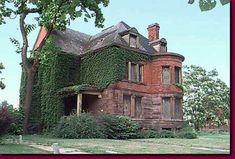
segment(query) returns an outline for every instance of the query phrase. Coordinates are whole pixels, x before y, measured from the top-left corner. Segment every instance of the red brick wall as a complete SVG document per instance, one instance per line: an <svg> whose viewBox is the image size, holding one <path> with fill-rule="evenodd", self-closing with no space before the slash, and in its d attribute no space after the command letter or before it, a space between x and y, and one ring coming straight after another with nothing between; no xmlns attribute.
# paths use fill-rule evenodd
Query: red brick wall
<svg viewBox="0 0 235 159"><path fill-rule="evenodd" d="M88 112L93 113L91 114L96 115L100 113L116 114L117 110L116 112L117 107L116 109L116 104L113 97L113 89L108 89L110 88L106 89L102 92L102 98L98 98L98 96L96 96L95 102L89 102L89 105ZM86 94L82 95L85 96L86 96Z"/></svg>
<svg viewBox="0 0 235 159"><path fill-rule="evenodd" d="M148 128L176 128L182 126L182 120L176 119L174 117L174 108L175 106L174 101L175 97L182 97L182 90L173 84L175 77L174 78L175 73L174 70L175 66L180 67L182 66L182 61L179 57L173 56L167 55L169 56L159 56L154 59L150 62L144 63L144 79L143 83L137 83L125 80L119 81L115 83L108 86L102 93L102 98L97 100L90 108L93 113L97 114L101 112L119 115L123 115L123 95L131 95L131 113L130 117L138 121L143 127ZM172 119L168 120L162 120L161 114L162 110L162 97L171 97L171 109ZM171 72L171 85L162 85L162 65L166 65L170 66ZM135 115L134 98L138 96L142 97L141 103L142 109L141 117L137 118L133 115Z"/></svg>

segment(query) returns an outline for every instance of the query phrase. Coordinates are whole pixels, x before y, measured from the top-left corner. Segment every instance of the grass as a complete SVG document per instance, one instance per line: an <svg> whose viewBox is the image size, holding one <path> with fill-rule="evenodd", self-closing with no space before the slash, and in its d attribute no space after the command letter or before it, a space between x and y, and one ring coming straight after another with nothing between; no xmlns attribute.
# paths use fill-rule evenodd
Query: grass
<svg viewBox="0 0 235 159"><path fill-rule="evenodd" d="M215 134L211 134L205 133L207 134L199 134L199 137L196 139L177 139L173 138L169 139L165 138L157 139L140 139L122 140L100 139L61 139L55 138L39 135L29 135L23 136L23 140L25 141L37 143L37 144L52 145L52 143L59 143L60 146L68 148L75 148L85 152L98 154L109 153L106 151L112 151L123 154L183 154L228 154L230 147L230 136L228 133L218 134L220 133ZM7 138L15 139L15 136L10 136Z"/></svg>
<svg viewBox="0 0 235 159"><path fill-rule="evenodd" d="M30 147L30 146L23 145L13 144L0 144L0 154L48 154L48 152L40 149Z"/></svg>

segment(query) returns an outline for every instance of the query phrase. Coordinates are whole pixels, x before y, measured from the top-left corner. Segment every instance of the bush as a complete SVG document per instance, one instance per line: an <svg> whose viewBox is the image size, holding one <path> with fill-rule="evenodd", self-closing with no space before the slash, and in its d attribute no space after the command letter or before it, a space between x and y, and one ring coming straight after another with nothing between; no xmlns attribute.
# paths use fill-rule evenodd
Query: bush
<svg viewBox="0 0 235 159"><path fill-rule="evenodd" d="M83 113L78 116L75 114L71 115L67 117L62 117L58 124L53 132L54 137L67 138L102 138L104 137L101 130L96 121L94 117L87 113Z"/></svg>
<svg viewBox="0 0 235 159"><path fill-rule="evenodd" d="M4 107L0 107L0 139L2 135L6 134L8 129L12 123L13 121L13 120L9 112L7 107L3 106Z"/></svg>
<svg viewBox="0 0 235 159"><path fill-rule="evenodd" d="M177 133L177 137L180 138L193 139L197 138L197 134L195 130L196 129L194 129L191 127L186 127L182 129Z"/></svg>
<svg viewBox="0 0 235 159"><path fill-rule="evenodd" d="M13 119L13 123L11 124L9 128L8 133L12 135L19 135L23 133L23 121L24 117L23 115L23 111L20 109L9 108L9 110L8 108L9 112L11 115Z"/></svg>
<svg viewBox="0 0 235 159"><path fill-rule="evenodd" d="M106 138L113 139L126 139L137 138L138 136L138 132L140 128L139 124L131 119L131 118L123 116L117 116L105 114L101 115L97 118L97 120L98 122L103 131L103 133Z"/></svg>
<svg viewBox="0 0 235 159"><path fill-rule="evenodd" d="M140 131L139 134L138 138L160 138L160 133L158 131L151 129L144 129Z"/></svg>
<svg viewBox="0 0 235 159"><path fill-rule="evenodd" d="M169 130L161 130L160 133L160 137L163 138L174 138L175 136L174 132L173 132Z"/></svg>

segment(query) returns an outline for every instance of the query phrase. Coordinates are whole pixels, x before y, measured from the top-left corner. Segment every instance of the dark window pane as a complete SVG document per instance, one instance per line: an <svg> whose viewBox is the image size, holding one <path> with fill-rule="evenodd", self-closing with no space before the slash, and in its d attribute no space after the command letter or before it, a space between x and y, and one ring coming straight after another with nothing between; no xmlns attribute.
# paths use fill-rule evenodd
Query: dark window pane
<svg viewBox="0 0 235 159"><path fill-rule="evenodd" d="M181 83L181 68L179 67L175 67L175 83Z"/></svg>
<svg viewBox="0 0 235 159"><path fill-rule="evenodd" d="M182 99L180 98L175 98L175 118L178 119L182 119Z"/></svg>
<svg viewBox="0 0 235 159"><path fill-rule="evenodd" d="M137 46L137 36L130 34L130 47L132 47L136 48Z"/></svg>
<svg viewBox="0 0 235 159"><path fill-rule="evenodd" d="M131 64L131 81L136 81L136 77L135 64Z"/></svg>
<svg viewBox="0 0 235 159"><path fill-rule="evenodd" d="M131 96L127 95L123 95L123 113L125 116L129 116L130 114L130 110L131 100Z"/></svg>
<svg viewBox="0 0 235 159"><path fill-rule="evenodd" d="M164 99L163 97L162 104L162 110L163 110L162 114L162 118L165 119L171 119L171 108L170 97L165 97Z"/></svg>
<svg viewBox="0 0 235 159"><path fill-rule="evenodd" d="M141 104L141 97L135 97L135 117L140 117L142 109Z"/></svg>
<svg viewBox="0 0 235 159"><path fill-rule="evenodd" d="M162 83L165 84L170 84L170 67L168 66L163 66L162 69Z"/></svg>
<svg viewBox="0 0 235 159"><path fill-rule="evenodd" d="M131 74L129 80L136 82L143 82L143 65L131 63L130 70Z"/></svg>
<svg viewBox="0 0 235 159"><path fill-rule="evenodd" d="M143 82L143 65L139 65L139 82Z"/></svg>

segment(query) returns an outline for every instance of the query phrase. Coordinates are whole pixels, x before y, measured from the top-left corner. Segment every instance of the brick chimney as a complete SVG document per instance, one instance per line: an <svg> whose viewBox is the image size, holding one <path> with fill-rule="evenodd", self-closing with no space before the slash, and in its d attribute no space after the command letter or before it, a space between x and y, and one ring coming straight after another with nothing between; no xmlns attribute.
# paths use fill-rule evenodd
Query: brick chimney
<svg viewBox="0 0 235 159"><path fill-rule="evenodd" d="M151 42L159 39L159 31L160 27L158 23L154 23L154 24L149 25L147 29L148 29L148 34L149 42Z"/></svg>

